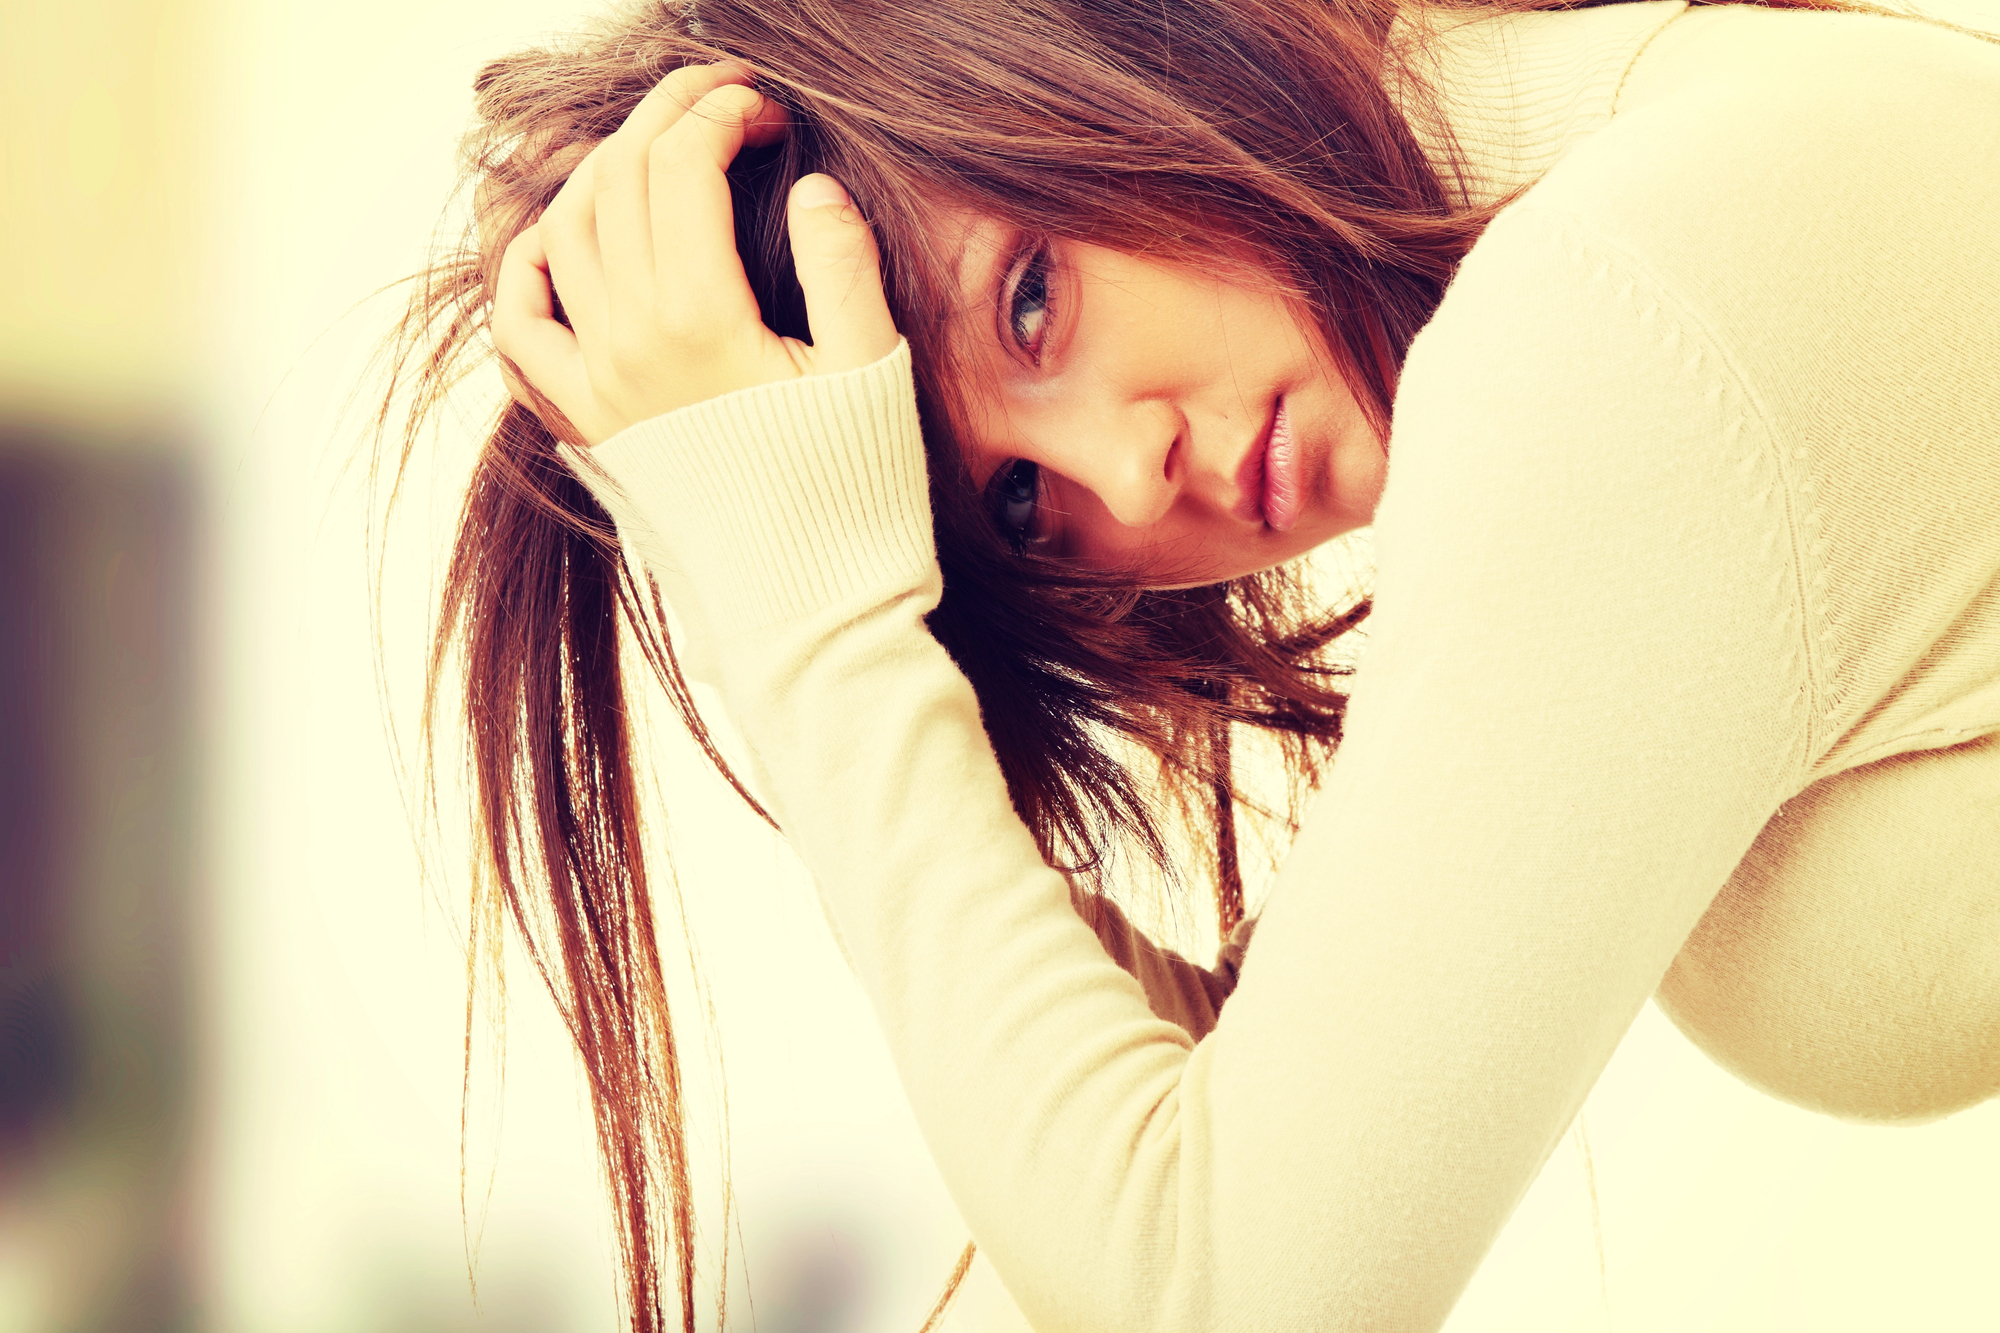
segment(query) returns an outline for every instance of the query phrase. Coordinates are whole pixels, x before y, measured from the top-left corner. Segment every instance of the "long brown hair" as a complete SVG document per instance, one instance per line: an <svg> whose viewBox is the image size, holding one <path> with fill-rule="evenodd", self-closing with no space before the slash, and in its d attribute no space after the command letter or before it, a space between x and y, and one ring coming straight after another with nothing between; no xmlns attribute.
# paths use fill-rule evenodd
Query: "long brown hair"
<svg viewBox="0 0 2000 1333"><path fill-rule="evenodd" d="M939 199L1033 233L1181 260L1226 256L1270 276L1320 335L1325 356L1385 440L1397 371L1464 255L1505 200L1473 205L1420 61L1427 19L1453 9L1528 10L1590 7L1557 0L1402 0L948 0L916 10L889 0L692 0L630 7L565 43L500 59L480 72L462 162L476 217L418 278L391 349L377 448L396 438L395 478L450 387L491 352L484 335L501 250L546 207L571 170L667 72L686 63L740 59L792 117L782 143L743 154L731 170L739 248L767 324L794 337L808 332L785 240L786 191L804 173L824 170L844 183L878 235L892 311L911 344L930 464L943 597L928 624L973 684L1015 806L1051 863L1068 868L1087 917L1115 848L1135 848L1181 884L1190 864L1206 866L1225 934L1243 914L1237 810L1259 812L1285 834L1339 739L1346 694L1337 641L1366 622L1365 592L1325 605L1294 570L1277 569L1209 588L1153 592L1010 550L971 487L953 435L964 381L944 333L951 310L950 258L927 224ZM503 909L549 989L583 1059L615 1218L633 1329L694 1328L694 1236L677 1046L660 969L619 646L629 634L701 751L755 808L711 739L678 666L656 587L624 558L610 518L556 455L557 440L533 413L509 403L479 454L459 524L430 661L423 722L428 754L447 665L458 654L475 823L486 866L473 885L473 951L492 945ZM1231 773L1232 736L1268 736L1283 751L1286 788L1250 802ZM1434 167L1382 85L1386 60L1448 166ZM924 1327L939 1320L974 1254L969 1244ZM1766 0L1775 7L1895 12L1832 0ZM1419 40L1392 52L1384 39L1400 11ZM1176 839L1204 851L1188 864L1168 851Z"/></svg>

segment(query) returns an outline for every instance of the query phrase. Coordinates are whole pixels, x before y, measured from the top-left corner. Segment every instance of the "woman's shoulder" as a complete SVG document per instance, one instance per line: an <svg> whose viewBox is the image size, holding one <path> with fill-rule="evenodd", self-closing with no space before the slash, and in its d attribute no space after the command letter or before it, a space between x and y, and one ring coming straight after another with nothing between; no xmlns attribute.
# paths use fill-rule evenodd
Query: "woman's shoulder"
<svg viewBox="0 0 2000 1333"><path fill-rule="evenodd" d="M1447 393L1461 397L1506 340L1534 337L1574 359L1563 365L1523 347L1510 362L1543 385L1554 412L1572 400L1599 404L1598 441L1633 476L1659 448L1721 454L1734 428L1764 437L1798 563L1819 710L1815 764L1825 772L1945 721L1963 727L2000 654L2000 264L1990 238L2000 211L2000 46L1908 20L1732 7L1690 12L1666 27L1634 64L1611 122L1578 145L1491 226L1467 258L1423 342L1450 362ZM1572 320L1612 331L1638 323L1658 336L1588 339L1560 335ZM1670 430L1662 414L1705 421L1711 400L1735 404L1711 431ZM1566 465L1598 467L1584 444Z"/></svg>
<svg viewBox="0 0 2000 1333"><path fill-rule="evenodd" d="M1641 281L1717 353L1782 438L1834 448L1842 421L1877 421L1872 443L1907 437L1915 444L1972 430L1968 394L1992 408L2000 311L2000 252L1991 243L2000 197L1994 145L2000 142L2000 45L1911 19L1729 5L1693 9L1661 28L1631 64L1608 124L1578 142L1490 226L1463 262L1456 285L1497 269L1566 270L1587 263L1613 281ZM1960 392L1912 403L1910 387L1952 385Z"/></svg>
<svg viewBox="0 0 2000 1333"><path fill-rule="evenodd" d="M1993 170L1993 144L2000 141L2000 45L1920 21L1862 14L1727 5L1694 7L1657 30L1625 71L1608 123L1577 143L1516 205L1568 214L1659 270L1685 276L1696 289L1703 271L1730 281L1737 266L1755 267L1767 286L1783 278L1823 280L1827 268L1903 252L1942 267L1976 257L1949 253L1989 230L2000 178Z"/></svg>

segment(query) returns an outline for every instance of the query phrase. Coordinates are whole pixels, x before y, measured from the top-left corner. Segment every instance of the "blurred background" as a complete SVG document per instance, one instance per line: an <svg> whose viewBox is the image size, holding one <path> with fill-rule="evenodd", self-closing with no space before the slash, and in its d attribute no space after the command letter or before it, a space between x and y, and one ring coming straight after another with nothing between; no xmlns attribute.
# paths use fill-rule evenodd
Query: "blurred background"
<svg viewBox="0 0 2000 1333"><path fill-rule="evenodd" d="M387 546L379 606L370 599L363 373L398 304L380 289L417 267L448 192L475 69L596 9L572 0L358 0L339 6L241 0L13 0L0 10L0 254L0 872L0 1333L166 1330L310 1333L616 1329L614 1261L577 1068L540 984L514 957L505 1011L479 1014L465 1055L464 850L447 784L443 834L420 859L412 821L414 723L425 629L450 520L498 379L469 383L458 414L420 452ZM1449 1330L1990 1330L2000 1326L2000 1102L1916 1130L1848 1126L1765 1099L1715 1068L1648 1007L1591 1097L1579 1136L1556 1153L1451 1320ZM730 1186L729 1328L915 1331L968 1236L927 1158L873 1023L794 861L662 727L656 765L698 966L675 972L676 1014L710 1014L727 1067L697 1042L689 1059L705 1326L715 1324L725 1152ZM982 1258L946 1326L968 1332L1025 1328ZM1931 5L1997 26L1992 5ZM667 959L681 959L682 923L662 921Z"/></svg>

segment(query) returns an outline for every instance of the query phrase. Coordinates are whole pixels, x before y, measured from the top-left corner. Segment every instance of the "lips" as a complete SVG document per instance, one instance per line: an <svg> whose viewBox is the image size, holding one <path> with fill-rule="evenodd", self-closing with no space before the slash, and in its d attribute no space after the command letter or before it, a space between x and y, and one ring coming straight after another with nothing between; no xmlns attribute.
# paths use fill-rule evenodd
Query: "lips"
<svg viewBox="0 0 2000 1333"><path fill-rule="evenodd" d="M1298 519L1303 500L1299 479L1298 449L1291 430L1285 400L1280 398L1264 452L1262 471L1262 507L1264 520L1271 529L1281 532L1291 529Z"/></svg>
<svg viewBox="0 0 2000 1333"><path fill-rule="evenodd" d="M1262 525L1274 531L1286 531L1296 523L1304 503L1299 479L1300 463L1284 400L1277 400L1272 419L1241 460L1234 477L1236 500L1229 513L1243 522Z"/></svg>

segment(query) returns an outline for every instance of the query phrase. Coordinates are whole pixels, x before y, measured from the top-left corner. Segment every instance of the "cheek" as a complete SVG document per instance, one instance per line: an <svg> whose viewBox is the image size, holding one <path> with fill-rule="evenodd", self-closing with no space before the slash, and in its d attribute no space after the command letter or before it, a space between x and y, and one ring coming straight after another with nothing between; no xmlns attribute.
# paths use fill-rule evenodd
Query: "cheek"
<svg viewBox="0 0 2000 1333"><path fill-rule="evenodd" d="M1346 403L1349 412L1335 443L1329 463L1329 500L1338 517L1348 526L1363 526L1371 523L1386 480L1387 457L1383 442L1350 398Z"/></svg>
<svg viewBox="0 0 2000 1333"><path fill-rule="evenodd" d="M1051 553L1094 567L1110 565L1132 548L1133 532L1114 519L1090 489L1075 483L1052 470L1045 469L1042 474L1044 499L1054 537Z"/></svg>
<svg viewBox="0 0 2000 1333"><path fill-rule="evenodd" d="M1091 490L1052 471L1043 472L1044 497L1053 531L1048 554L1099 572L1147 571L1157 565L1160 547L1173 542L1174 520L1138 530L1119 522Z"/></svg>
<svg viewBox="0 0 2000 1333"><path fill-rule="evenodd" d="M1088 269L1080 275L1070 308L1056 317L1071 319L1071 342L1065 358L1078 366L1088 364L1093 375L1137 390L1189 392L1213 375L1219 348L1230 348L1234 358L1260 354L1258 320L1245 317L1241 295L1212 280L1122 256L1092 256Z"/></svg>
<svg viewBox="0 0 2000 1333"><path fill-rule="evenodd" d="M1243 540L1240 534L1219 532L1179 510L1149 528L1135 529L1118 522L1089 491L1071 487L1074 497L1065 496L1066 509L1053 554L1088 570L1132 576L1148 587L1183 587L1207 584L1267 566L1289 556Z"/></svg>

